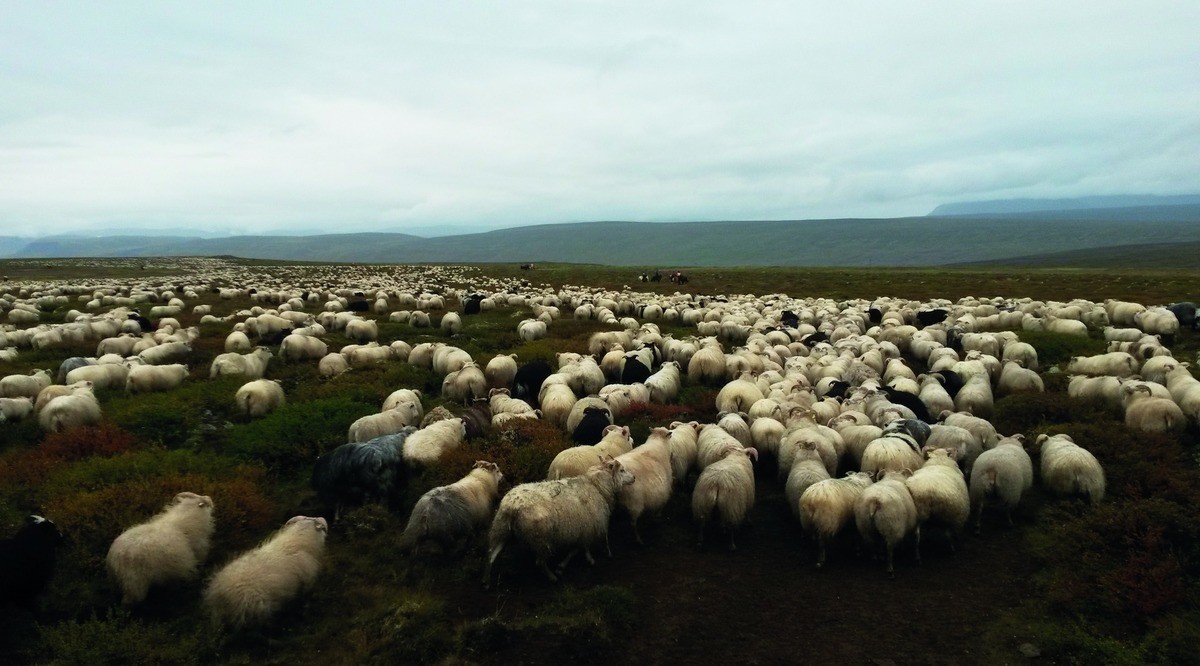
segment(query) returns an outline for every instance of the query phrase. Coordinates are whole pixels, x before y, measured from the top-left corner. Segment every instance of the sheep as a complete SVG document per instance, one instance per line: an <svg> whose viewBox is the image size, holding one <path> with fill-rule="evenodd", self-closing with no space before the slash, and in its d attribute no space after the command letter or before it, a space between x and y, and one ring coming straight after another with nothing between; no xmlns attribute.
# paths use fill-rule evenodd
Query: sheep
<svg viewBox="0 0 1200 666"><path fill-rule="evenodd" d="M1073 375L1069 377L1068 390L1068 398L1080 400L1101 402L1114 409L1123 407L1123 395L1121 389L1121 380L1116 377L1110 376L1090 377L1083 375Z"/></svg>
<svg viewBox="0 0 1200 666"><path fill-rule="evenodd" d="M863 452L860 470L875 479L882 478L887 471L917 470L924 462L920 452L921 446L910 434L903 432L885 432L882 436L869 443Z"/></svg>
<svg viewBox="0 0 1200 666"><path fill-rule="evenodd" d="M681 371L680 364L675 361L666 361L660 367L658 371L648 377L644 382L650 392L650 400L655 403L664 404L672 403L678 395L681 385Z"/></svg>
<svg viewBox="0 0 1200 666"><path fill-rule="evenodd" d="M262 379L272 354L269 348L259 347L249 354L227 353L219 355L214 359L210 367L210 378L226 375L243 375L250 379Z"/></svg>
<svg viewBox="0 0 1200 666"><path fill-rule="evenodd" d="M971 510L974 515L974 530L977 535L980 531L983 507L988 500L993 500L1003 509L1009 526L1013 526L1012 513L1026 492L1032 487L1033 475L1032 461L1024 449L1024 436L1019 434L1000 440L996 447L982 453L976 461L970 477L969 491L971 503Z"/></svg>
<svg viewBox="0 0 1200 666"><path fill-rule="evenodd" d="M32 400L27 397L20 397L18 398L0 398L0 422L9 421L20 421L34 413L34 405Z"/></svg>
<svg viewBox="0 0 1200 666"><path fill-rule="evenodd" d="M986 450L994 447L999 439L994 427L988 420L963 412L942 412L939 418L940 422L946 425L960 427L972 433L978 441L981 448Z"/></svg>
<svg viewBox="0 0 1200 666"><path fill-rule="evenodd" d="M323 358L328 352L328 345L316 337L293 332L284 338L280 346L280 358L285 361L298 361Z"/></svg>
<svg viewBox="0 0 1200 666"><path fill-rule="evenodd" d="M1109 375L1124 378L1134 375L1139 371L1140 365L1135 357L1126 352L1110 352L1089 357L1077 356L1068 363L1067 372L1073 374L1080 374L1092 376L1103 375Z"/></svg>
<svg viewBox="0 0 1200 666"><path fill-rule="evenodd" d="M516 360L517 354L498 354L489 360L484 370L486 380L489 388L511 388L518 371Z"/></svg>
<svg viewBox="0 0 1200 666"><path fill-rule="evenodd" d="M983 446L979 438L972 432L962 427L938 423L931 426L930 435L923 447L923 451L941 448L953 452L965 474L969 476L975 461L983 451Z"/></svg>
<svg viewBox="0 0 1200 666"><path fill-rule="evenodd" d="M697 439L700 429L700 423L694 422L673 422L670 427L671 433L669 440L669 445L671 452L672 474L675 484L680 485L684 484L691 470L696 464L698 449Z"/></svg>
<svg viewBox="0 0 1200 666"><path fill-rule="evenodd" d="M251 418L258 418L286 404L285 394L278 380L271 380L259 379L247 383L240 387L235 394L235 402L240 412Z"/></svg>
<svg viewBox="0 0 1200 666"><path fill-rule="evenodd" d="M525 319L518 324L517 331L521 340L526 341L534 341L545 337L548 330L546 322L535 319Z"/></svg>
<svg viewBox="0 0 1200 666"><path fill-rule="evenodd" d="M442 395L445 399L466 404L475 399L486 397L488 392L487 381L484 373L473 361L468 361L459 369L451 372L444 377L442 384Z"/></svg>
<svg viewBox="0 0 1200 666"><path fill-rule="evenodd" d="M506 413L511 414L523 414L532 413L536 410L526 402L522 400L511 398L508 389L491 389L489 392L489 406L492 414L497 415Z"/></svg>
<svg viewBox="0 0 1200 666"><path fill-rule="evenodd" d="M412 425L420 422L424 415L423 406L421 400L422 395L420 389L399 389L389 394L382 404L381 412L399 409L406 411Z"/></svg>
<svg viewBox="0 0 1200 666"><path fill-rule="evenodd" d="M314 583L320 569L328 527L326 520L320 517L295 516L260 546L241 555L218 571L209 582L203 594L203 602L214 623L218 625L229 625L236 629L265 622L289 601Z"/></svg>
<svg viewBox="0 0 1200 666"><path fill-rule="evenodd" d="M98 424L101 419L101 408L92 391L93 383L84 381L72 385L70 394L57 397L49 401L39 415L39 424L46 432L58 432L71 428Z"/></svg>
<svg viewBox="0 0 1200 666"><path fill-rule="evenodd" d="M233 353L248 352L254 348L248 336L242 331L235 330L226 337L224 344L224 351L228 353Z"/></svg>
<svg viewBox="0 0 1200 666"><path fill-rule="evenodd" d="M572 441L577 444L593 444L599 441L603 436L606 428L613 423L613 411L605 402L597 397L588 397L574 402L567 419L566 428L571 434Z"/></svg>
<svg viewBox="0 0 1200 666"><path fill-rule="evenodd" d="M937 526L946 528L950 532L952 549L956 538L968 519L971 507L969 489L958 464L950 452L942 449L928 451L925 464L906 480L906 484L918 509L918 522L920 527ZM919 560L919 544L916 552Z"/></svg>
<svg viewBox="0 0 1200 666"><path fill-rule="evenodd" d="M1200 424L1200 381L1193 377L1185 363L1167 372L1166 381L1168 389L1173 399L1188 419L1194 424Z"/></svg>
<svg viewBox="0 0 1200 666"><path fill-rule="evenodd" d="M436 542L445 553L456 555L462 552L491 518L503 475L495 463L477 460L473 468L466 476L451 484L433 488L421 496L416 503L398 543L398 548L402 554L417 551L424 542Z"/></svg>
<svg viewBox="0 0 1200 666"><path fill-rule="evenodd" d="M130 366L125 385L125 390L130 393L138 393L170 390L180 385L189 374L188 367L182 364L174 364L170 365L136 365Z"/></svg>
<svg viewBox="0 0 1200 666"><path fill-rule="evenodd" d="M182 342L167 342L141 351L137 356L148 365L165 365L177 363L185 360L192 351L190 343Z"/></svg>
<svg viewBox="0 0 1200 666"><path fill-rule="evenodd" d="M750 425L750 443L762 453L778 456L784 437L787 431L786 426L774 418L760 417L754 419Z"/></svg>
<svg viewBox="0 0 1200 666"><path fill-rule="evenodd" d="M800 516L800 506L799 501L806 489L815 483L832 478L821 458L814 441L804 441L797 447L785 484L785 494L789 508L798 520Z"/></svg>
<svg viewBox="0 0 1200 666"><path fill-rule="evenodd" d="M985 375L972 375L966 382L954 399L956 410L968 412L973 415L986 419L991 415L994 408L994 399L989 378Z"/></svg>
<svg viewBox="0 0 1200 666"><path fill-rule="evenodd" d="M748 447L752 445L752 437L745 413L720 413L718 416L718 421L717 425L730 434L741 443L744 447Z"/></svg>
<svg viewBox="0 0 1200 666"><path fill-rule="evenodd" d="M380 436L397 433L406 427L417 425L420 421L421 415L410 408L403 408L386 410L376 414L371 414L357 419L350 425L347 435L347 442L352 443L366 442Z"/></svg>
<svg viewBox="0 0 1200 666"><path fill-rule="evenodd" d="M632 438L628 427L611 425L606 427L598 444L571 447L559 452L551 462L548 469L547 480L562 479L580 475L606 456L616 458L632 450Z"/></svg>
<svg viewBox="0 0 1200 666"><path fill-rule="evenodd" d="M129 370L128 366L124 364L107 364L88 365L76 368L67 373L64 383L68 385L83 381L88 381L92 383L94 389L99 390L124 387Z"/></svg>
<svg viewBox="0 0 1200 666"><path fill-rule="evenodd" d="M40 391L34 401L34 409L36 413L40 413L50 401L58 397L70 395L73 393L72 386L65 385L51 384Z"/></svg>
<svg viewBox="0 0 1200 666"><path fill-rule="evenodd" d="M153 585L195 579L197 570L207 557L214 528L214 506L211 497L183 491L174 497L161 512L148 521L126 529L112 543L106 557L107 568L123 592L123 604L132 605L142 602Z"/></svg>
<svg viewBox="0 0 1200 666"><path fill-rule="evenodd" d="M890 578L895 578L893 561L894 549L910 534L915 534L918 542L920 533L917 521L917 510L911 493L905 483L905 475L901 472L888 472L883 478L862 491L854 505L855 523L863 542L869 545L881 542L885 549L887 558L887 572Z"/></svg>
<svg viewBox="0 0 1200 666"><path fill-rule="evenodd" d="M395 358L391 346L381 346L376 342L372 341L365 345L349 345L341 350L342 355L346 358L350 366L357 368L383 364Z"/></svg>
<svg viewBox="0 0 1200 666"><path fill-rule="evenodd" d="M409 465L427 466L437 461L445 452L456 449L463 444L466 436L466 428L461 418L455 418L434 423L410 435L404 442L403 453L404 462Z"/></svg>
<svg viewBox="0 0 1200 666"><path fill-rule="evenodd" d="M687 375L690 380L697 383L712 384L725 379L725 357L720 345L715 338L706 338L699 349L693 354L688 363L687 370Z"/></svg>
<svg viewBox="0 0 1200 666"><path fill-rule="evenodd" d="M349 364L345 357L339 353L328 353L321 357L318 363L318 371L321 377L333 377L349 370L350 368Z"/></svg>
<svg viewBox="0 0 1200 666"><path fill-rule="evenodd" d="M542 388L539 400L543 415L546 420L560 427L565 427L576 402L576 396L569 386L562 384L549 384Z"/></svg>
<svg viewBox="0 0 1200 666"><path fill-rule="evenodd" d="M751 458L757 460L758 455L755 449L727 443L719 452L719 458L704 468L696 482L692 497L692 512L694 520L698 523L698 533L697 548L703 548L705 526L714 516L721 528L729 533L731 551L736 550L735 530L743 524L755 501L755 488L754 473Z"/></svg>
<svg viewBox="0 0 1200 666"><path fill-rule="evenodd" d="M1151 388L1143 383L1123 384L1125 414L1124 418L1126 427L1135 430L1146 433L1182 432L1186 428L1187 419L1180 407L1169 398L1152 396Z"/></svg>
<svg viewBox="0 0 1200 666"><path fill-rule="evenodd" d="M843 478L820 481L807 488L801 496L799 502L801 525L806 534L817 542L818 552L816 567L822 569L826 561L827 546L850 522L854 517L854 507L863 491L872 484L870 475L860 472L851 472Z"/></svg>
<svg viewBox="0 0 1200 666"><path fill-rule="evenodd" d="M673 485L673 473L671 464L670 433L668 429L659 427L652 430L643 444L615 458L636 478L632 484L622 486L618 489L617 502L629 514L636 542L640 545L644 544L638 529L638 519L645 512L658 512L666 505L670 498Z"/></svg>
<svg viewBox="0 0 1200 666"><path fill-rule="evenodd" d="M357 318L347 322L345 328L344 333L346 337L360 344L365 344L378 339L378 328L377 321Z"/></svg>
<svg viewBox="0 0 1200 666"><path fill-rule="evenodd" d="M49 369L37 369L26 375L10 375L0 378L0 397L16 398L23 397L35 399L40 391L52 383Z"/></svg>
<svg viewBox="0 0 1200 666"><path fill-rule="evenodd" d="M762 391L754 381L752 374L747 371L742 373L738 378L728 383L721 388L716 398L716 407L719 412L747 412L755 402L764 398Z"/></svg>
<svg viewBox="0 0 1200 666"><path fill-rule="evenodd" d="M54 523L39 515L30 515L14 536L0 540L0 600L28 606L48 584L54 572L57 546L63 541L63 537Z"/></svg>
<svg viewBox="0 0 1200 666"><path fill-rule="evenodd" d="M863 418L864 422L857 421L853 413L844 413L831 420L830 424L844 440L846 447L846 454L855 469L861 469L863 454L871 442L883 435L883 429L869 422L865 414L857 413Z"/></svg>
<svg viewBox="0 0 1200 666"><path fill-rule="evenodd" d="M1106 484L1104 472L1099 462L1089 451L1077 445L1069 435L1061 434L1052 436L1043 434L1037 438L1036 442L1040 448L1040 468L1042 484L1051 492L1060 495L1080 495L1093 505L1103 500Z"/></svg>
<svg viewBox="0 0 1200 666"><path fill-rule="evenodd" d="M55 382L61 384L71 383L66 381L66 376L73 370L82 367L92 366L97 364L98 360L94 358L76 357L71 357L66 359L61 363L55 376ZM0 360L4 360L1 355Z"/></svg>
<svg viewBox="0 0 1200 666"><path fill-rule="evenodd" d="M628 413L634 404L643 404L649 402L650 395L649 390L644 384L635 383L633 384L611 384L604 387L600 390L599 396L609 407L615 419Z"/></svg>
<svg viewBox="0 0 1200 666"><path fill-rule="evenodd" d="M407 426L394 433L376 437L364 442L355 442L341 445L316 460L311 478L311 484L324 505L333 508L335 521L339 516L344 505L357 505L366 502L391 500L400 481L403 468L403 447L407 438L417 431L416 426Z"/></svg>
<svg viewBox="0 0 1200 666"><path fill-rule="evenodd" d="M439 328L445 335L450 336L460 333L462 329L462 319L457 313L449 312L443 315L439 323Z"/></svg>
<svg viewBox="0 0 1200 666"><path fill-rule="evenodd" d="M568 549L568 554L557 568L559 576L577 551L582 550L589 564L594 563L590 548L602 539L607 543L608 525L619 487L634 483L635 477L616 459L606 458L588 469L583 475L564 479L521 484L509 491L502 499L489 532L489 550L483 578L484 587L488 586L495 561L509 540L517 538L533 550L537 564L551 582L557 582L558 578L548 565L549 558L557 551Z"/></svg>
<svg viewBox="0 0 1200 666"><path fill-rule="evenodd" d="M1155 307L1138 312L1134 317L1134 324L1147 334L1161 336L1165 344L1173 344L1174 339L1180 328L1180 322L1175 313L1167 308Z"/></svg>
<svg viewBox="0 0 1200 666"><path fill-rule="evenodd" d="M1006 361L1003 366L997 386L998 394L1005 395L1020 393L1040 393L1045 391L1043 379L1035 372L1025 368L1015 361Z"/></svg>

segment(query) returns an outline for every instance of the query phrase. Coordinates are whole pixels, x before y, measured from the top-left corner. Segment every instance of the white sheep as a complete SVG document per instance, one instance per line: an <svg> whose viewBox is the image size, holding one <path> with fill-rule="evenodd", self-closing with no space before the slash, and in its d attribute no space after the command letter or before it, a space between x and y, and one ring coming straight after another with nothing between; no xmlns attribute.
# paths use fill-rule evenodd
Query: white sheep
<svg viewBox="0 0 1200 666"><path fill-rule="evenodd" d="M34 413L34 405L32 400L27 397L21 397L17 398L0 398L0 422L6 421L20 421Z"/></svg>
<svg viewBox="0 0 1200 666"><path fill-rule="evenodd" d="M489 360L484 370L488 388L510 388L518 370L516 354L498 354Z"/></svg>
<svg viewBox="0 0 1200 666"><path fill-rule="evenodd" d="M571 447L559 452L550 463L547 475L548 480L562 479L580 475L584 473L599 461L607 457L616 458L631 451L633 441L628 427L611 425L605 428L603 437L597 444Z"/></svg>
<svg viewBox="0 0 1200 666"><path fill-rule="evenodd" d="M172 364L170 365L134 365L130 367L126 380L125 387L126 391L132 393L138 393L170 390L180 385L189 375L188 366L181 364Z"/></svg>
<svg viewBox="0 0 1200 666"><path fill-rule="evenodd" d="M670 430L661 427L653 429L643 444L615 458L636 478L632 484L621 486L618 491L618 504L629 514L635 538L638 544L643 544L638 527L638 520L644 512L659 512L669 501L673 484L673 475L671 463Z"/></svg>
<svg viewBox="0 0 1200 666"><path fill-rule="evenodd" d="M82 366L67 373L64 381L68 385L83 381L91 382L95 390L101 390L124 387L130 367L123 364L107 363L103 364Z"/></svg>
<svg viewBox="0 0 1200 666"><path fill-rule="evenodd" d="M472 361L468 361L460 369L449 372L444 378L442 384L442 395L446 400L467 404L476 399L487 397L488 385L484 372Z"/></svg>
<svg viewBox="0 0 1200 666"><path fill-rule="evenodd" d="M39 423L46 432L58 432L70 428L98 424L101 419L101 408L93 392L92 382L83 381L70 385L70 394L57 397L49 401L39 414Z"/></svg>
<svg viewBox="0 0 1200 666"><path fill-rule="evenodd" d="M825 565L827 545L854 519L854 507L861 493L873 483L870 476L861 472L851 472L843 478L819 481L805 490L799 499L801 525L806 534L817 542L818 547L817 568L821 568Z"/></svg>
<svg viewBox="0 0 1200 666"><path fill-rule="evenodd" d="M449 312L443 315L439 323L440 330L446 335L455 335L461 332L462 328L462 319L457 313Z"/></svg>
<svg viewBox="0 0 1200 666"><path fill-rule="evenodd" d="M466 427L462 418L454 418L435 422L408 436L404 442L403 457L406 464L425 466L435 463L447 451L456 449L462 445L466 437Z"/></svg>
<svg viewBox="0 0 1200 666"><path fill-rule="evenodd" d="M883 429L873 424L865 414L851 411L841 414L830 421L830 425L843 439L846 445L845 453L854 468L861 469L862 459L867 447L873 441L883 435Z"/></svg>
<svg viewBox="0 0 1200 666"><path fill-rule="evenodd" d="M227 375L243 375L249 379L262 379L272 354L269 348L260 347L248 354L227 353L216 356L210 367L210 378Z"/></svg>
<svg viewBox="0 0 1200 666"><path fill-rule="evenodd" d="M959 463L965 474L969 476L975 461L983 451L983 447L979 437L970 431L962 427L938 423L930 426L930 434L922 450L945 449L953 452L953 456Z"/></svg>
<svg viewBox="0 0 1200 666"><path fill-rule="evenodd" d="M1024 436L1019 434L1000 440L996 447L982 453L976 461L971 473L969 488L975 533L979 534L984 505L990 501L998 505L1004 510L1009 526L1013 524L1012 513L1026 492L1032 487L1033 475L1032 461L1024 449Z"/></svg>
<svg viewBox="0 0 1200 666"><path fill-rule="evenodd" d="M349 370L349 365L345 357L338 353L330 353L322 357L318 364L318 371L321 377L331 377L336 376Z"/></svg>
<svg viewBox="0 0 1200 666"><path fill-rule="evenodd" d="M446 554L458 554L471 543L474 537L491 519L503 476L495 462L477 461L471 471L461 479L448 485L433 488L420 497L414 507L398 544L401 552L417 551L423 543L436 542Z"/></svg>
<svg viewBox="0 0 1200 666"><path fill-rule="evenodd" d="M863 490L856 500L854 507L855 522L861 538L868 546L881 543L886 551L888 575L894 577L893 557L895 548L910 534L915 534L919 544L919 531L916 505L905 482L905 475L900 472L889 472L880 480Z"/></svg>
<svg viewBox="0 0 1200 666"><path fill-rule="evenodd" d="M807 488L831 477L817 449L815 441L804 441L797 448L785 484L785 495L789 507L794 516L799 520L800 514L800 499Z"/></svg>
<svg viewBox="0 0 1200 666"><path fill-rule="evenodd" d="M1126 428L1146 433L1182 432L1186 428L1187 419L1182 410L1172 399L1153 395L1151 388L1143 383L1131 383L1123 385L1125 413L1124 417Z"/></svg>
<svg viewBox="0 0 1200 666"><path fill-rule="evenodd" d="M942 412L938 420L947 425L960 427L969 431L977 438L982 449L986 450L994 447L999 440L998 434L990 422L985 419L963 412Z"/></svg>
<svg viewBox="0 0 1200 666"><path fill-rule="evenodd" d="M545 420L558 426L565 428L577 399L573 390L565 384L555 383L551 384L544 384L539 393L539 401Z"/></svg>
<svg viewBox="0 0 1200 666"><path fill-rule="evenodd" d="M1068 363L1067 372L1073 374L1082 374L1091 376L1108 375L1124 378L1137 374L1140 368L1140 364L1134 356L1126 352L1111 352L1088 357L1079 356L1075 357Z"/></svg>
<svg viewBox="0 0 1200 666"><path fill-rule="evenodd" d="M921 527L934 526L943 527L949 531L951 538L951 547L968 520L971 507L969 489L961 471L951 452L941 449L928 451L925 464L906 481L918 511L918 522Z"/></svg>
<svg viewBox="0 0 1200 666"><path fill-rule="evenodd" d="M52 383L50 370L40 369L25 375L10 375L0 378L0 397L16 398L24 397L35 399L40 392Z"/></svg>
<svg viewBox="0 0 1200 666"><path fill-rule="evenodd" d="M424 411L421 399L422 395L420 389L399 389L389 394L382 404L381 412L399 409L407 411L412 424L418 424L424 416Z"/></svg>
<svg viewBox="0 0 1200 666"><path fill-rule="evenodd" d="M360 344L364 344L368 342L377 340L378 336L378 326L376 321L358 318L350 320L346 325L344 333L346 337Z"/></svg>
<svg viewBox="0 0 1200 666"><path fill-rule="evenodd" d="M698 436L702 426L697 422L673 422L670 427L671 431L669 442L671 453L672 475L675 483L681 485L685 483L691 470L695 467L698 453Z"/></svg>
<svg viewBox="0 0 1200 666"><path fill-rule="evenodd" d="M422 416L407 407L397 409L388 409L376 414L371 414L355 420L348 429L347 442L366 442L377 437L397 433L405 427L419 425Z"/></svg>
<svg viewBox="0 0 1200 666"><path fill-rule="evenodd" d="M704 468L698 478L692 494L692 512L694 520L698 523L698 547L703 547L705 526L714 517L722 529L729 533L731 550L736 550L735 530L743 524L755 501L755 485L753 465L750 460L758 457L757 450L727 443L719 453L719 458Z"/></svg>
<svg viewBox="0 0 1200 666"><path fill-rule="evenodd" d="M924 461L920 452L921 448L917 441L910 435L904 432L885 432L882 436L870 442L863 452L860 470L875 479L883 477L886 472L907 470L912 472L920 468Z"/></svg>
<svg viewBox="0 0 1200 666"><path fill-rule="evenodd" d="M284 338L280 346L280 358L285 361L298 361L323 358L328 352L328 345L316 337L293 332Z"/></svg>
<svg viewBox="0 0 1200 666"><path fill-rule="evenodd" d="M250 418L258 418L286 404L286 398L279 380L272 380L258 379L245 384L238 389L234 399L239 411Z"/></svg>
<svg viewBox="0 0 1200 666"><path fill-rule="evenodd" d="M248 336L242 331L232 331L226 338L224 345L224 351L228 353L235 353L248 352L252 350L253 346ZM122 355L126 355L131 352L127 352Z"/></svg>
<svg viewBox="0 0 1200 666"><path fill-rule="evenodd" d="M1200 424L1200 381L1192 376L1185 362L1168 372L1166 378L1167 387L1173 399L1187 418L1194 424Z"/></svg>
<svg viewBox="0 0 1200 666"><path fill-rule="evenodd" d="M655 403L664 404L672 403L677 398L681 385L681 373L680 364L675 361L666 361L660 367L658 371L648 377L644 382L650 392L650 400Z"/></svg>
<svg viewBox="0 0 1200 666"><path fill-rule="evenodd" d="M1068 390L1068 397L1079 400L1101 402L1114 409L1121 408L1123 404L1123 394L1121 390L1121 379L1111 376L1089 377L1085 375L1073 375L1069 377Z"/></svg>
<svg viewBox="0 0 1200 666"><path fill-rule="evenodd" d="M489 584L492 567L508 541L515 538L521 541L533 551L538 565L550 581L555 582L559 579L547 564L556 551L568 550L568 554L557 568L560 575L574 555L581 549L589 563L594 563L590 548L603 539L607 545L608 526L619 488L634 482L636 478L615 459L605 459L588 469L583 475L557 480L521 484L509 491L502 499L489 532L489 551L483 579L485 587Z"/></svg>
<svg viewBox="0 0 1200 666"><path fill-rule="evenodd" d="M215 624L239 628L265 622L291 600L314 583L320 570L328 527L326 520L320 517L294 516L278 531L259 546L241 555L225 566L211 578L203 594L203 602Z"/></svg>
<svg viewBox="0 0 1200 666"><path fill-rule="evenodd" d="M957 411L964 411L981 418L987 418L991 415L994 408L994 397L988 375L972 375L954 397L955 406Z"/></svg>
<svg viewBox="0 0 1200 666"><path fill-rule="evenodd" d="M1041 434L1037 439L1037 443L1040 447L1040 467L1042 484L1053 493L1060 495L1075 495L1082 496L1093 505L1103 500L1106 486L1105 476L1102 467L1093 454L1076 444L1071 437L1065 434L1051 435Z"/></svg>
<svg viewBox="0 0 1200 666"><path fill-rule="evenodd" d="M747 371L740 374L738 378L725 384L720 390L716 398L716 407L719 412L747 412L755 402L765 397L753 378L752 372Z"/></svg>
<svg viewBox="0 0 1200 666"><path fill-rule="evenodd" d="M140 351L137 356L145 363L149 365L165 365L178 363L184 360L191 354L192 350L190 343L184 342L168 342Z"/></svg>
<svg viewBox="0 0 1200 666"><path fill-rule="evenodd" d="M214 528L213 503L210 497L182 491L174 497L164 510L148 521L125 530L112 543L106 557L108 570L121 588L125 605L140 603L152 586L164 583L190 580L196 577L198 568L207 557Z"/></svg>
<svg viewBox="0 0 1200 666"><path fill-rule="evenodd" d="M1007 395L1019 393L1040 393L1045 391L1043 379L1035 372L1025 368L1015 361L1007 361L1003 365L997 385L997 390L1000 395Z"/></svg>

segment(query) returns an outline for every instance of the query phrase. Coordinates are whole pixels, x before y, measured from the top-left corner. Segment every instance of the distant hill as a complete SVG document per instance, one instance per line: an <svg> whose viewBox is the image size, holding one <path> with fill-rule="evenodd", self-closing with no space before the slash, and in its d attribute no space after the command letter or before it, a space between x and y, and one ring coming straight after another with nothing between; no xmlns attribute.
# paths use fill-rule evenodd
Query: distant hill
<svg viewBox="0 0 1200 666"><path fill-rule="evenodd" d="M1045 268L1143 268L1200 270L1200 242L1173 242L1091 248L1043 254L1036 254L962 264L968 266L1023 266Z"/></svg>
<svg viewBox="0 0 1200 666"><path fill-rule="evenodd" d="M1097 209L1133 209L1172 206L1200 206L1200 194L1164 196L1150 195L1130 195L1098 196L1058 199L1011 199L950 203L937 206L928 216L955 216L980 215L1003 216L1056 211L1087 211L1092 218Z"/></svg>
<svg viewBox="0 0 1200 666"><path fill-rule="evenodd" d="M149 237L126 236L91 238L75 236L47 237L31 241L11 255L29 257L229 255L266 259L345 262L416 263L429 262L564 262L667 267L686 266L784 265L789 266L929 266L991 261L1096 247L1172 242L1200 242L1200 206L1196 206L1162 220L1151 214L1120 219L1050 219L1042 217L917 217L913 218L661 223L601 222L531 226L455 236L424 238L405 234L369 233L310 236L240 236L221 238Z"/></svg>

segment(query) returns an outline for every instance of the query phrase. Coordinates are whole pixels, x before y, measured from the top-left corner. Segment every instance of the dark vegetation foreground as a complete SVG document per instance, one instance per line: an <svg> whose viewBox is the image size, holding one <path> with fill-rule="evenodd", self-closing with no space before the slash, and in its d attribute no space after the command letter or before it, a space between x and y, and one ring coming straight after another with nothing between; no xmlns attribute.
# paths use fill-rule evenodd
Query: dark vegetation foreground
<svg viewBox="0 0 1200 666"><path fill-rule="evenodd" d="M635 545L627 519L618 514L610 531L615 558L599 557L594 568L576 560L557 586L546 582L527 553L510 549L497 564L498 584L482 589L482 549L457 559L400 556L395 547L414 501L427 489L459 479L480 457L499 463L509 485L539 479L568 438L554 426L528 422L476 439L409 481L395 506L364 505L331 523L325 565L314 591L266 628L231 635L211 627L198 604L201 583L153 591L144 606L127 610L103 566L106 550L119 531L150 516L181 489L213 496L218 525L204 577L296 515L323 513L308 483L314 459L345 441L348 423L376 411L395 388L422 388L426 411L439 404L440 376L398 361L321 380L313 363L285 364L273 358L266 377L282 381L288 406L252 423L234 414L232 397L241 378L208 379L209 361L220 352L230 324L205 325L190 362L192 377L176 390L158 394L100 393L105 419L100 426L46 436L33 420L0 425L0 530L7 537L31 511L53 518L67 537L55 578L35 609L0 608L0 663L129 663L687 663L1021 663L1036 651L1047 664L1193 663L1200 638L1200 479L1195 428L1178 437L1141 435L1125 430L1119 413L1067 400L1064 375L1045 372L1073 355L1098 353L1101 340L1019 332L1039 352L1048 393L999 399L992 421L1002 434L1068 433L1098 457L1108 477L1108 497L1098 506L1044 496L1037 484L1010 527L988 514L980 537L968 534L956 553L935 534L923 540L924 562L917 566L907 545L897 557L897 580L888 580L882 565L845 543L822 571L787 507L773 461L758 462L756 505L733 553L716 537L697 550L688 490L678 490L662 516L645 521L646 546ZM703 294L768 293L839 298L1005 296L1060 300L1122 298L1157 304L1199 296L1197 273L994 270L695 269L688 285L639 284L638 269L541 265L530 273L507 266L481 267L482 274L531 283ZM585 352L589 334L609 328L594 321L557 320L544 341L520 342L515 326L528 312L514 307L465 318L463 333L451 339L483 365L494 354L517 352L522 363L563 351ZM677 405L645 405L623 420L640 444L650 428L677 420L715 421L714 389L685 382ZM107 268L60 262L2 266L11 279L76 278ZM79 347L23 352L17 363L0 365L0 375L57 365L64 357L94 354L94 342ZM446 340L438 331L380 322L380 342ZM184 326L198 323L190 307L211 302L218 316L252 305L203 295L178 317ZM150 272L170 284L183 278L165 268L116 266L113 276L140 279ZM1200 339L1189 331L1173 347L1177 359L1195 361ZM682 338L695 330L661 323L662 331ZM335 332L325 338L333 351L348 341ZM67 306L43 319L59 322Z"/></svg>

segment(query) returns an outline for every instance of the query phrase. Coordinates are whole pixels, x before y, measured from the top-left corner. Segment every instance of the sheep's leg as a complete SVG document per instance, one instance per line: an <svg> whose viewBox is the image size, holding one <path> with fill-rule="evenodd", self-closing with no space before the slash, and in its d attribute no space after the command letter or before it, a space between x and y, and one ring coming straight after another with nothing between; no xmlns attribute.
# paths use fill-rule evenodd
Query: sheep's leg
<svg viewBox="0 0 1200 666"><path fill-rule="evenodd" d="M735 530L730 528L729 532L730 544L730 552L736 551L735 534Z"/></svg>
<svg viewBox="0 0 1200 666"><path fill-rule="evenodd" d="M547 562L548 557L539 555L536 561L538 566L544 573L550 582L555 583L559 580L549 567ZM565 560L561 566L565 566ZM568 560L571 558L568 555Z"/></svg>
<svg viewBox="0 0 1200 666"><path fill-rule="evenodd" d="M1009 528L1015 527L1012 515L1013 511L1010 509L1006 512L1007 524Z"/></svg>
<svg viewBox="0 0 1200 666"><path fill-rule="evenodd" d="M609 541L609 535L606 529L604 536L605 540L605 546L607 557L612 560L613 555ZM590 558L590 552L589 555Z"/></svg>
<svg viewBox="0 0 1200 666"><path fill-rule="evenodd" d="M823 535L818 535L818 558L816 566L819 569L823 567L826 559L826 537Z"/></svg>
<svg viewBox="0 0 1200 666"><path fill-rule="evenodd" d="M637 520L637 516L631 516L631 522L635 538L635 542L639 545L645 545L641 537L638 529Z"/></svg>
<svg viewBox="0 0 1200 666"><path fill-rule="evenodd" d="M981 532L982 512L982 506L975 512L974 519L974 533L978 536Z"/></svg>
<svg viewBox="0 0 1200 666"><path fill-rule="evenodd" d="M889 578L894 579L895 577L893 561L894 544L889 541L886 543L887 565L887 571Z"/></svg>
<svg viewBox="0 0 1200 666"><path fill-rule="evenodd" d="M914 550L915 556L915 560L918 565L921 564L920 543L920 527L918 526L915 531Z"/></svg>
<svg viewBox="0 0 1200 666"><path fill-rule="evenodd" d="M700 522L698 532L697 548L702 550L704 543L704 522Z"/></svg>
<svg viewBox="0 0 1200 666"><path fill-rule="evenodd" d="M492 567L504 547L504 542L500 542L491 548L486 565L482 582L485 588L489 585Z"/></svg>
<svg viewBox="0 0 1200 666"><path fill-rule="evenodd" d="M595 559L590 551L590 546L583 549L585 557L586 562L587 561L590 566L595 566Z"/></svg>

